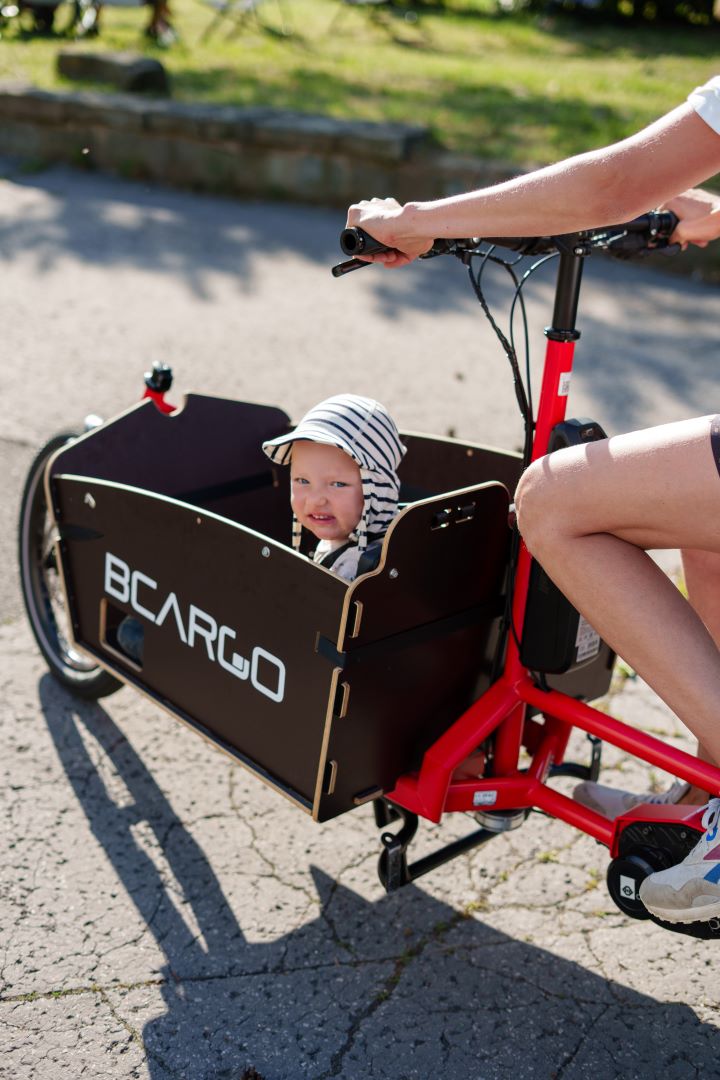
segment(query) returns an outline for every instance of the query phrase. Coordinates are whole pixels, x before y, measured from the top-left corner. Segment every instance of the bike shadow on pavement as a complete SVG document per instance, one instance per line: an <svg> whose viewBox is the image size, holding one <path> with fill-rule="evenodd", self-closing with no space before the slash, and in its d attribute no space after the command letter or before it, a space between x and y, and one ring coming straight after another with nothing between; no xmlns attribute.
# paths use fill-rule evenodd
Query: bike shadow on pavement
<svg viewBox="0 0 720 1080"><path fill-rule="evenodd" d="M250 911L228 900L213 864L221 849L210 857L181 820L145 762L104 708L72 699L47 675L39 683L40 704L60 763L92 833L115 875L109 874L120 930L136 909L146 946L137 943L143 977L119 965L101 989L117 1021L134 1032L148 1072L113 1073L162 1080L242 1080L247 1075L263 1080L367 1080L407 1080L411 1077L540 1078L690 1076L712 1061L717 1028L702 1023L688 1005L656 1000L533 944L517 940L410 885L393 896L371 901L324 870L310 870L319 903L310 915L275 940L250 941L241 924ZM119 806L107 784L114 775L128 795ZM109 946L99 935L88 947L100 956ZM145 829L145 845L138 843L138 827ZM163 959L160 969L151 962L159 951ZM262 911L253 911L257 925L262 925ZM295 813L281 802L278 813ZM156 852L148 855L148 836Z"/></svg>

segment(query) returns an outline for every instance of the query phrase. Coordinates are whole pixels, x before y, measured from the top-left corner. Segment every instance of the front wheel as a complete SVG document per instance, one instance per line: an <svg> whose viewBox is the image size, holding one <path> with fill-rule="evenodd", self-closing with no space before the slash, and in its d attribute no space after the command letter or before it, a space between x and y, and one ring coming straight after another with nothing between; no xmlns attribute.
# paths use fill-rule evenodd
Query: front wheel
<svg viewBox="0 0 720 1080"><path fill-rule="evenodd" d="M19 559L22 594L33 634L53 676L75 695L93 700L106 696L121 688L123 684L108 673L74 646L71 639L69 613L66 606L55 549L56 531L47 506L44 482L45 468L50 457L59 449L78 435L71 432L63 432L52 437L39 452L30 468L22 497L19 528Z"/></svg>

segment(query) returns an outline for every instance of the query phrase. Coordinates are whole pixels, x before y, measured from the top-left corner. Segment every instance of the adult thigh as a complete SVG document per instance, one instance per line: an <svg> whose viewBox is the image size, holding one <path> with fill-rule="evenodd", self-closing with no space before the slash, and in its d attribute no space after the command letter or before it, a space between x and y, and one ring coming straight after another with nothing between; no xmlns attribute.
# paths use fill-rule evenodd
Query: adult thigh
<svg viewBox="0 0 720 1080"><path fill-rule="evenodd" d="M559 451L536 461L522 478L516 496L519 527L531 549L533 537L541 531L545 538L553 534L567 538L607 532L643 548L686 547L720 552L720 479L710 439L711 416L655 427Z"/></svg>

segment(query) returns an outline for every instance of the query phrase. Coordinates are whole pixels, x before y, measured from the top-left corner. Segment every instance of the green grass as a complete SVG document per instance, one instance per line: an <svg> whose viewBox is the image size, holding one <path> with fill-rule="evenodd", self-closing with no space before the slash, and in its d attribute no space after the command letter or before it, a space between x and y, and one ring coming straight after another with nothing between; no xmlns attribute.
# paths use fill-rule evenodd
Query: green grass
<svg viewBox="0 0 720 1080"><path fill-rule="evenodd" d="M132 49L160 57L170 73L176 100L245 105L262 105L378 121L387 119L428 125L437 143L457 151L522 165L549 161L620 138L682 101L691 88L716 72L720 29L587 26L570 19L500 14L466 7L444 12L423 11L419 26L392 17L393 38L361 13L344 9L332 33L327 32L339 8L339 0L265 0L260 15L273 34L253 27L229 39L226 26L207 40L199 40L213 13L199 0L177 0L173 5L181 42L161 53L141 37L149 9L105 8L101 37L75 47L102 50ZM0 78L27 82L43 88L68 88L71 84L55 75L55 57L68 40L23 36L16 20L4 27L0 41ZM282 37L283 22L294 35Z"/></svg>

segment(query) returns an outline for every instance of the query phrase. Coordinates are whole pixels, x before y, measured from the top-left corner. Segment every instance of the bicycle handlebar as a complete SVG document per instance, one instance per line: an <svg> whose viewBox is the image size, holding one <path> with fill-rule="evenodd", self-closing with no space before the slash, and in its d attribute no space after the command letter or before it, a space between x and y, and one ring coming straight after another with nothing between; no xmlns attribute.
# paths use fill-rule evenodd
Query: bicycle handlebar
<svg viewBox="0 0 720 1080"><path fill-rule="evenodd" d="M608 252L621 258L630 258L636 255L645 255L661 249L668 253L675 253L680 250L680 244L670 244L669 239L679 223L679 218L671 211L652 211L629 222L600 230L594 230L595 234L605 233L607 237L605 247Z"/></svg>
<svg viewBox="0 0 720 1080"><path fill-rule="evenodd" d="M428 258L443 254L454 254L460 256L478 249L481 244L500 247L515 251L521 255L532 256L566 251L578 255L588 255L595 249L603 250L619 258L630 258L663 249L667 251L678 250L678 245L668 245L668 241L678 224L678 217L670 211L652 211L628 222L560 236L528 237L496 237L435 240L432 247L421 258ZM350 227L340 233L340 245L343 252L353 258L332 268L332 274L337 277L371 263L358 259L358 255L369 255L391 250L360 228Z"/></svg>

